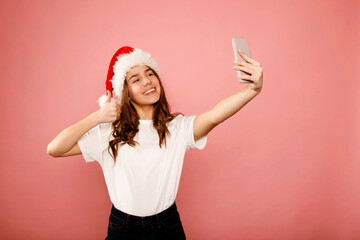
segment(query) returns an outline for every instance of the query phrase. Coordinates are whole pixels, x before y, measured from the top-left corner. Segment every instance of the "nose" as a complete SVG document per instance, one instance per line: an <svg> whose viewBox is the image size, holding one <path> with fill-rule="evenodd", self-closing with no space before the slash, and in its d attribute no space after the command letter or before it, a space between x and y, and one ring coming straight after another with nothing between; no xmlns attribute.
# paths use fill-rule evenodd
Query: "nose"
<svg viewBox="0 0 360 240"><path fill-rule="evenodd" d="M144 77L143 85L147 85L147 84L151 83L151 82L150 78L146 77Z"/></svg>

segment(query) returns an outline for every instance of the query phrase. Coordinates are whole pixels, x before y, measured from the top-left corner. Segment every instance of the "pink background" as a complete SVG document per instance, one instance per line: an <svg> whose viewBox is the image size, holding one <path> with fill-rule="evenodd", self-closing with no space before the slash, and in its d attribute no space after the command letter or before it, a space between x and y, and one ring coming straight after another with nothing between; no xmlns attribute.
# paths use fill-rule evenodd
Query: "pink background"
<svg viewBox="0 0 360 240"><path fill-rule="evenodd" d="M105 93L105 82L108 65L114 52L122 46L128 45L149 51L158 63L172 112L180 111L187 115L196 115L211 109L220 101L247 86L237 83L230 38L239 37L248 39L252 57L261 63L264 70L263 91L236 114L218 126L209 134L207 146L203 151L192 150L187 153L176 202L188 239L277 239L360 239L360 153L358 148L360 141L360 83L360 33L360 2L355 0L337 1L234 1L126 1L0 1L1 126L0 239L105 239L111 204L100 166L96 163L86 164L82 155L55 159L46 153L47 144L61 131L98 109L97 98Z"/></svg>

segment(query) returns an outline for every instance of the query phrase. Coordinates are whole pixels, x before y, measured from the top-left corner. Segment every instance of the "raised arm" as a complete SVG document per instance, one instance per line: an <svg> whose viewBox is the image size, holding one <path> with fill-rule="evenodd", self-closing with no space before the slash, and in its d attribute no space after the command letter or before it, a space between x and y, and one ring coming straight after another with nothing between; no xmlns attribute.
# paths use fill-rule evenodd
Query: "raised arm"
<svg viewBox="0 0 360 240"><path fill-rule="evenodd" d="M69 151L76 144L78 139L84 134L92 128L99 124L99 123L96 111L83 119L61 131L47 146L47 153L53 157L57 157L62 155Z"/></svg>
<svg viewBox="0 0 360 240"><path fill-rule="evenodd" d="M234 62L238 65L235 68L246 72L252 75L248 76L243 75L241 78L246 80L250 80L253 82L233 95L222 100L212 109L197 116L194 121L193 132L194 130L194 139L196 140L201 138L209 133L213 128L227 119L233 115L246 105L247 103L261 92L263 79L263 71L260 63L240 52L240 55L248 62L240 62L242 61Z"/></svg>
<svg viewBox="0 0 360 240"><path fill-rule="evenodd" d="M119 104L111 101L111 94L109 93L108 98L102 107L97 111L89 115L85 118L72 125L65 129L61 132L48 144L47 149L48 154L54 157L75 155L80 153L79 148L75 146L80 137L97 125L101 123L109 122L113 122L119 118L121 110Z"/></svg>

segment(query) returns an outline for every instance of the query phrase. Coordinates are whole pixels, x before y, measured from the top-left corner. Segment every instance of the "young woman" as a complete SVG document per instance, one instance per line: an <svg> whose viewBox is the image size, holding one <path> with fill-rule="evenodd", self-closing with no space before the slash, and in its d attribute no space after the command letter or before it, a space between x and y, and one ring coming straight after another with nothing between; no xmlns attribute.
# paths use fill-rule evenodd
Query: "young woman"
<svg viewBox="0 0 360 240"><path fill-rule="evenodd" d="M186 116L180 113L171 114L162 83L159 76L159 70L155 61L150 54L139 49L126 46L119 49L114 55L110 63L106 83L107 94L99 98L100 109L78 122L62 131L48 146L48 154L57 157L61 157L82 154L86 162L97 161L102 168L112 205L109 219L107 239L185 239L185 234L175 202L179 184L185 153L192 148L202 150L206 145L208 133L216 126L237 112L262 90L262 68L258 62L240 52L246 63L237 62L235 68L246 72L251 75L242 78L253 82L235 94L221 101L212 109L198 115ZM112 98L113 94L117 99Z"/></svg>

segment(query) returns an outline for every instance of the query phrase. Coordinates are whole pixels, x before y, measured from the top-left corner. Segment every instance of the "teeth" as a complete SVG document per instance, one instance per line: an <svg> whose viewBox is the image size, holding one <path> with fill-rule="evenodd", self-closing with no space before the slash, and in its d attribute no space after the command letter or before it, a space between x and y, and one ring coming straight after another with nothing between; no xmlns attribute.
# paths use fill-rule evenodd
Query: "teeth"
<svg viewBox="0 0 360 240"><path fill-rule="evenodd" d="M155 90L155 88L153 88L149 90L144 93L147 94Z"/></svg>

